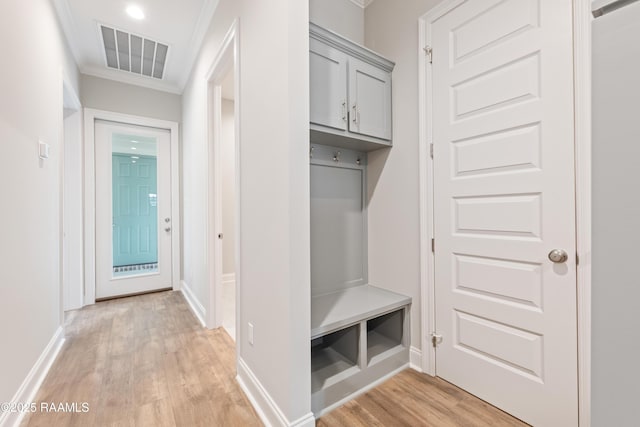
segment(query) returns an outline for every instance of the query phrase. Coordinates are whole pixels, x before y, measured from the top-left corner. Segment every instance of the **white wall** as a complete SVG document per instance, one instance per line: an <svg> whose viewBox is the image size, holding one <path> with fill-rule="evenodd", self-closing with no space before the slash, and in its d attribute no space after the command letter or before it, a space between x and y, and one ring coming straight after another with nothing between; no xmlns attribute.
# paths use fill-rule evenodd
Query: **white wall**
<svg viewBox="0 0 640 427"><path fill-rule="evenodd" d="M222 104L221 159L222 175L222 209L223 235L223 275L231 274L235 273L235 177L235 138L234 101L222 99Z"/></svg>
<svg viewBox="0 0 640 427"><path fill-rule="evenodd" d="M81 74L81 96L83 107L109 111L177 122L182 121L181 102L181 96L179 95L92 76Z"/></svg>
<svg viewBox="0 0 640 427"><path fill-rule="evenodd" d="M64 302L63 306L65 311L81 308L83 303L84 281L83 201L83 129L83 115L81 109L76 111L70 110L65 110L64 128L63 134L64 140L64 200L63 249L64 255L63 280Z"/></svg>
<svg viewBox="0 0 640 427"><path fill-rule="evenodd" d="M0 39L7 41L3 47L4 64L0 81L0 177L3 205L0 211L0 222L3 226L0 250L0 323L3 327L2 346L0 353L0 402L10 401L61 323L62 304L60 279L61 247L61 140L63 129L63 72L77 91L78 85L78 72L60 29L50 0L32 0L27 8L22 0L3 0L0 18ZM42 163L38 158L38 139L50 144L50 158Z"/></svg>
<svg viewBox="0 0 640 427"><path fill-rule="evenodd" d="M637 401L640 394L640 371L638 367L640 344L638 337L638 315L640 303L640 281L638 277L638 243L640 239L640 203L638 159L640 155L640 124L637 105L640 98L640 46L637 42L640 38L640 2L595 19L593 26L593 119L592 168L592 315L592 426L627 426L638 425Z"/></svg>
<svg viewBox="0 0 640 427"><path fill-rule="evenodd" d="M365 24L365 16L364 9L349 0L309 0L309 9L310 21L316 24L333 31L359 44L364 44Z"/></svg>
<svg viewBox="0 0 640 427"><path fill-rule="evenodd" d="M310 414L310 303L309 184L308 141L309 136L308 39L308 3L297 0L220 0L183 97L184 273L184 280L204 306L208 307L209 286L207 271L207 201L207 73L234 18L239 17L240 39L240 94L239 98L241 187L240 202L241 283L238 297L240 308L240 327L237 346L240 356L290 422ZM253 346L247 343L247 322L255 324L255 338Z"/></svg>
<svg viewBox="0 0 640 427"><path fill-rule="evenodd" d="M365 10L365 46L396 62L392 77L393 99L393 145L391 149L380 150L370 153L368 159L369 213L369 279L370 283L413 297L411 313L411 345L421 349L420 261L418 129L418 18L437 4L440 0L404 0L401 6L395 0L376 0Z"/></svg>

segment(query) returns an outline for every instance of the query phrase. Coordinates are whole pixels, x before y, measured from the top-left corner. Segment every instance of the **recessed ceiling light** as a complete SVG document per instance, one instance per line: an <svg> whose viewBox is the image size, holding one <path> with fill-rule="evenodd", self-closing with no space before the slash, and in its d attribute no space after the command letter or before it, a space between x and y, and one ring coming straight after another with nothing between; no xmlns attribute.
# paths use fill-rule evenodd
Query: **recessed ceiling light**
<svg viewBox="0 0 640 427"><path fill-rule="evenodd" d="M139 141L135 140L131 140L132 143L139 143Z"/></svg>
<svg viewBox="0 0 640 427"><path fill-rule="evenodd" d="M131 5L127 7L126 11L129 16L137 20L141 20L145 18L145 16L143 11L139 6L133 5Z"/></svg>
<svg viewBox="0 0 640 427"><path fill-rule="evenodd" d="M132 160L132 163L136 163L136 160Z"/></svg>
<svg viewBox="0 0 640 427"><path fill-rule="evenodd" d="M132 159L139 159L139 157L137 156L131 156Z"/></svg>
<svg viewBox="0 0 640 427"><path fill-rule="evenodd" d="M137 148L135 147L131 147L132 150L137 150Z"/></svg>

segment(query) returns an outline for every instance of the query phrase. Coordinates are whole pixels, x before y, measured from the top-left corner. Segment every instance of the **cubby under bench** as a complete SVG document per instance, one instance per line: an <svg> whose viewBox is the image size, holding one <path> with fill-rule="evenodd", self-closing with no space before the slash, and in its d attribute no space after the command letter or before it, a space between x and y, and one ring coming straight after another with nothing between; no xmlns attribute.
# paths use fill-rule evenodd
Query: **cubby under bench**
<svg viewBox="0 0 640 427"><path fill-rule="evenodd" d="M412 298L370 285L362 285L311 298L311 377L312 391L311 404L314 415L318 417L374 386L408 366L409 360L409 309Z"/></svg>

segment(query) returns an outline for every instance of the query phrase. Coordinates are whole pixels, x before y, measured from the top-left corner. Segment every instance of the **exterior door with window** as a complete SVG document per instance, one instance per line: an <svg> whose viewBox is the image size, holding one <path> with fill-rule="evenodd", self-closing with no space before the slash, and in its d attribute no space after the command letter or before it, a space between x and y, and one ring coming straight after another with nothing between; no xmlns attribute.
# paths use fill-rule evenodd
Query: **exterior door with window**
<svg viewBox="0 0 640 427"><path fill-rule="evenodd" d="M172 233L171 212L170 131L103 121L95 121L96 159L96 299L140 293L172 287L171 239Z"/></svg>

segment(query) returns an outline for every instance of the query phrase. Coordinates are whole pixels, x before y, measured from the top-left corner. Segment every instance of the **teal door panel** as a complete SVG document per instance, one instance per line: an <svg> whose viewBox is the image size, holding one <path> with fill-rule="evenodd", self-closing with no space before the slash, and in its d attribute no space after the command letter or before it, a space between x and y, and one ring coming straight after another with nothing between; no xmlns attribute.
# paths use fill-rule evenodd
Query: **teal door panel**
<svg viewBox="0 0 640 427"><path fill-rule="evenodd" d="M113 255L113 267L143 264L158 263L158 229L157 206L157 171L156 156L139 156L134 160L131 155L119 154L112 154L112 161Z"/></svg>

